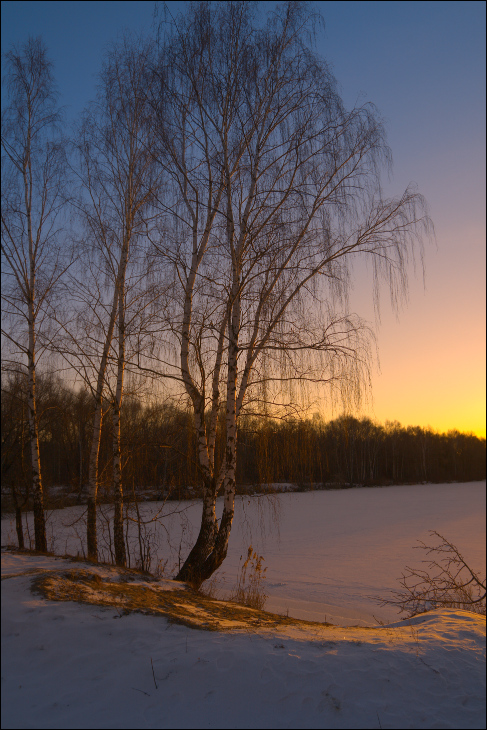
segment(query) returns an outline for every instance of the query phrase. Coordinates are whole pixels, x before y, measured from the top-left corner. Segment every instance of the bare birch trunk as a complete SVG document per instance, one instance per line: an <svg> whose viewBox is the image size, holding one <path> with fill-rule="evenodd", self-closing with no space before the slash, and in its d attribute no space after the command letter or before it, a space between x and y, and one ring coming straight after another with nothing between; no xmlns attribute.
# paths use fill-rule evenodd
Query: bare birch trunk
<svg viewBox="0 0 487 730"><path fill-rule="evenodd" d="M194 242L193 249L192 264L186 285L184 305L180 361L183 380L186 390L192 401L195 418L195 428L198 440L197 444L199 465L203 478L203 506L202 517L199 534L195 544L176 577L177 580L190 582L197 587L203 582L202 572L203 566L213 548L218 528L215 511L217 489L215 481L214 461L210 461L210 454L208 448L208 440L211 444L211 456L214 460L214 438L212 433L208 439L205 422L205 406L204 383L200 393L190 373L189 358L189 349L192 312L192 295L197 272L201 256L206 246L205 240L199 250Z"/></svg>
<svg viewBox="0 0 487 730"><path fill-rule="evenodd" d="M98 561L96 516L97 506L98 480L98 462L102 421L102 397L109 351L112 341L118 306L120 289L124 280L128 257L129 237L127 236L122 249L120 264L115 285L110 319L99 369L95 397L95 411L88 474L88 488L87 539L87 550L89 559Z"/></svg>
<svg viewBox="0 0 487 730"><path fill-rule="evenodd" d="M35 378L35 365L33 357L33 350L29 348L29 398L28 403L29 425L29 436L31 457L32 475L33 497L34 529L36 551L47 552L47 547L43 492L41 474L39 446L37 418L36 403ZM33 333L31 333L31 343L33 340Z"/></svg>
<svg viewBox="0 0 487 730"><path fill-rule="evenodd" d="M226 417L226 430L224 468L224 506L219 528L212 553L207 560L204 567L204 579L210 577L213 572L218 569L226 558L230 534L233 521L236 485L237 433L237 368L238 342L240 323L240 305L238 289L239 287L238 274L234 280L234 300L232 316L229 326L228 361Z"/></svg>
<svg viewBox="0 0 487 730"><path fill-rule="evenodd" d="M210 487L205 487L203 499L203 508L200 529L197 540L176 577L176 580L185 581L198 588L206 577L203 570L215 543L218 527L215 511L216 503L216 495L215 490Z"/></svg>
<svg viewBox="0 0 487 730"><path fill-rule="evenodd" d="M190 582L193 586L198 587L220 567L227 554L229 537L233 520L236 482L237 410L237 370L238 336L240 311L237 294L229 327L229 344L226 416L226 447L224 460L218 480L205 480L201 526L197 540L176 578L178 580ZM222 482L224 490L224 508L219 527L216 518L215 511L216 497ZM200 467L204 467L208 454L201 438L199 451ZM214 442L213 434L208 434L208 441ZM235 292L239 287L235 286ZM214 459L214 448L212 454Z"/></svg>
<svg viewBox="0 0 487 730"><path fill-rule="evenodd" d="M234 508L236 484L237 432L237 396L238 354L241 310L240 309L240 279L241 257L243 237L235 242L235 226L232 207L231 190L231 172L227 154L228 141L225 135L224 147L227 206L227 238L232 256L233 283L232 281L230 314L228 325L228 347L226 409L225 454L222 466L223 476L224 507L218 531L215 537L213 548L202 567L201 574L202 580L207 579L220 567L227 555L228 545L234 514ZM245 229L256 179L252 178L251 190L244 215L244 227Z"/></svg>
<svg viewBox="0 0 487 730"><path fill-rule="evenodd" d="M125 566L126 562L125 544L123 530L123 491L121 467L120 410L120 404L116 398L113 407L113 481L114 503L114 515L113 519L115 558L116 565Z"/></svg>
<svg viewBox="0 0 487 730"><path fill-rule="evenodd" d="M36 392L36 333L35 329L36 321L35 301L36 293L36 249L33 237L32 214L32 186L33 188L31 157L31 131L29 126L23 169L24 191L25 208L26 212L30 270L28 296L28 322L29 344L27 356L28 360L28 380L29 384L28 399L28 414L32 477L35 547L37 551L47 552L47 547L44 508L44 503L41 473L37 413Z"/></svg>
<svg viewBox="0 0 487 730"><path fill-rule="evenodd" d="M22 508L16 504L15 509L15 514L16 530L18 542L18 546L20 550L24 550L24 537L22 523Z"/></svg>
<svg viewBox="0 0 487 730"><path fill-rule="evenodd" d="M88 470L87 529L87 554L89 559L97 561L98 557L97 540L97 527L96 523L97 503L98 477L98 462L102 421L102 412L101 391L98 399L98 388L97 391L94 419ZM103 377L97 379L102 381L101 390L103 387Z"/></svg>
<svg viewBox="0 0 487 730"><path fill-rule="evenodd" d="M29 491L27 487L27 493L24 499L21 500L18 484L14 480L11 485L11 491L12 499L15 509L15 514L16 530L19 549L24 549L24 536L22 522L22 510L28 500ZM22 405L22 421L20 444L20 448L22 467L22 471L24 471L23 467L24 441L24 410Z"/></svg>
<svg viewBox="0 0 487 730"><path fill-rule="evenodd" d="M114 537L115 561L117 565L125 567L126 563L126 554L123 530L123 492L121 458L121 406L123 394L123 386L125 359L124 303L123 291L120 291L119 302L119 331L117 377L116 391L113 406L113 481L114 503Z"/></svg>

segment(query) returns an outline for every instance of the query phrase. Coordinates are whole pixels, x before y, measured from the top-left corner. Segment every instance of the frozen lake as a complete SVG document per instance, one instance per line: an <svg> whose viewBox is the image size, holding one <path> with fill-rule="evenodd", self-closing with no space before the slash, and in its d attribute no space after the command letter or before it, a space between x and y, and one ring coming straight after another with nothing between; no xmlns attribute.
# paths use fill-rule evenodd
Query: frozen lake
<svg viewBox="0 0 487 730"><path fill-rule="evenodd" d="M387 596L392 589L399 587L397 581L406 565L418 567L425 556L423 552L414 548L418 540L432 543L427 531L435 530L455 544L473 569L485 573L486 506L485 501L485 481L459 484L434 484L294 493L237 498L236 512L227 559L216 575L217 597L228 597L236 582L240 556L246 556L250 544L263 558L266 571L265 591L268 595L266 609L296 617L344 625L376 625L375 619L390 621L398 618L397 610L391 607L380 607L374 597ZM153 566L166 563L165 572L169 578L186 555L197 533L201 511L201 504L168 502L163 506L158 503L141 504L141 511L146 520L162 508L158 520L146 526L153 557ZM82 554L85 535L84 507L71 508L49 512L48 537L56 554ZM14 520L7 518L2 520L2 544L15 542ZM107 557L110 543L104 518L100 519L100 558ZM138 550L134 525L131 534L132 551ZM108 515L109 507L102 510Z"/></svg>

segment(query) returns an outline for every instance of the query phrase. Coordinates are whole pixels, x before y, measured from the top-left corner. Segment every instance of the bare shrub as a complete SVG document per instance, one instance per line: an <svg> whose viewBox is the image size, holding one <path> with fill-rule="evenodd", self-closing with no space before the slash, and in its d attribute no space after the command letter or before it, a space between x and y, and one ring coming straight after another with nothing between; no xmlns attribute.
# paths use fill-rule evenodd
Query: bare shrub
<svg viewBox="0 0 487 730"><path fill-rule="evenodd" d="M486 587L485 580L469 566L456 546L436 531L429 531L431 536L438 538L441 542L436 545L426 545L422 540L417 548L426 551L426 555L434 557L421 561L427 564L427 569L411 568L407 566L400 580L402 590L394 591L391 599L381 600L381 605L393 605L398 607L401 612L407 612L409 617L431 610L442 607L462 609L486 615Z"/></svg>
<svg viewBox="0 0 487 730"><path fill-rule="evenodd" d="M268 596L264 593L263 584L267 568L263 568L262 564L264 560L263 556L258 556L251 546L249 546L247 558L243 564L239 569L236 588L229 599L248 607L263 610ZM242 561L242 555L239 560Z"/></svg>

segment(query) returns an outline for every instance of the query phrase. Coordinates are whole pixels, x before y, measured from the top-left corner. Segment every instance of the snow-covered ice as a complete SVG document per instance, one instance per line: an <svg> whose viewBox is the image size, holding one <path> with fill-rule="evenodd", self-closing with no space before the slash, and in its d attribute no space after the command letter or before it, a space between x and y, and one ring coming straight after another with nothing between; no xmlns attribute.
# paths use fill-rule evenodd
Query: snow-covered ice
<svg viewBox="0 0 487 730"><path fill-rule="evenodd" d="M242 550L251 542L266 559L270 611L294 600L297 612L310 619L311 605L321 617L323 601L343 622L342 626L289 626L208 632L172 624L164 617L132 613L124 615L114 608L47 600L29 590L37 572L87 566L57 558L2 552L2 575L11 576L2 581L2 728L485 728L485 618L468 612L442 609L405 621L392 621L383 628L368 619L379 611L367 597L393 587L405 563L417 565L423 554L411 549L417 539L426 539L433 528L458 545L474 568L485 570L485 483L472 484L436 485L282 495L263 509L263 500L241 500L229 556L221 571L230 583ZM273 509L280 510L280 537L270 529ZM11 528L6 520L2 520L2 544ZM59 513L50 520L66 519ZM355 621L357 628L343 625Z"/></svg>

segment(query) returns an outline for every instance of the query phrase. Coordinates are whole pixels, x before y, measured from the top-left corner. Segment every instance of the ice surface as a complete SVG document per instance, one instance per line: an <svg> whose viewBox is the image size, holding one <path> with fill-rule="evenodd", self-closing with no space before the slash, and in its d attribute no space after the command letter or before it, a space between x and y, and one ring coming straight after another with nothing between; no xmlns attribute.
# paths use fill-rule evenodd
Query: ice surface
<svg viewBox="0 0 487 730"><path fill-rule="evenodd" d="M434 484L294 493L237 498L235 518L226 561L216 575L216 587L221 597L228 597L235 586L241 556L245 559L250 544L261 555L267 568L265 590L269 597L266 606L268 610L300 618L346 625L376 625L376 620L391 621L397 618L397 609L379 606L375 596L384 597L399 585L397 581L406 565L418 566L425 556L421 550L415 549L419 540L430 541L428 530L435 530L457 545L474 569L485 572L485 481L460 484ZM164 506L165 517L146 528L153 533L152 551L166 567L166 576L172 577L180 559L184 559L195 539L201 514L201 504L170 502ZM85 536L84 507L72 508L50 512L47 530L57 554L83 554ZM2 520L2 544L15 543L14 520ZM146 519L160 510L161 504L141 504L142 514ZM100 547L107 543L105 520L99 520ZM132 527L132 556L137 556L136 530ZM108 551L101 550L101 557L107 557Z"/></svg>

